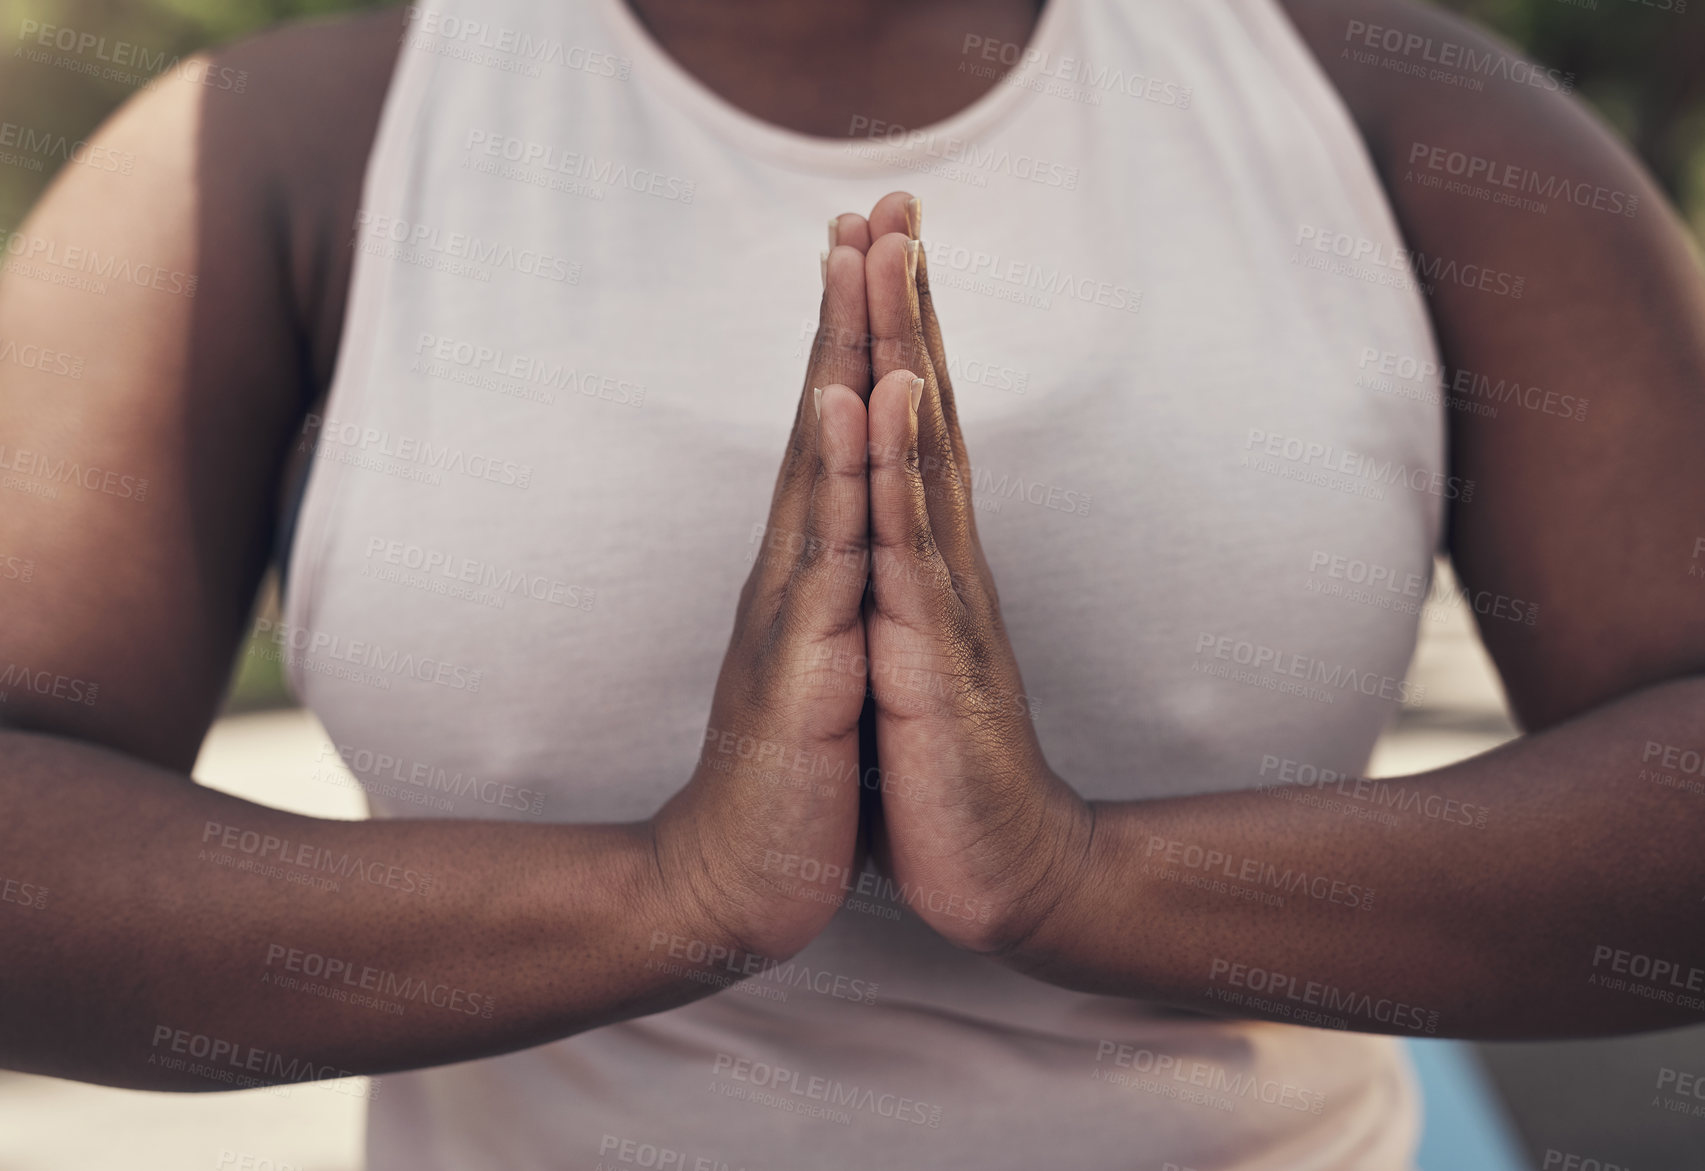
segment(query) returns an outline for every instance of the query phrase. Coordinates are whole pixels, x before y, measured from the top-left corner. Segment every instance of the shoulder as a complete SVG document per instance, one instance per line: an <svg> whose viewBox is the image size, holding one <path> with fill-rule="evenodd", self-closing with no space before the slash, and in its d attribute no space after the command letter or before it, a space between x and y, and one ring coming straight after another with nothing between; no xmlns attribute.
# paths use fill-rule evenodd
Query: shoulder
<svg viewBox="0 0 1705 1171"><path fill-rule="evenodd" d="M1548 129L1552 135L1572 136L1597 127L1573 95L1573 76L1534 60L1467 19L1419 0L1278 0L1339 93L1378 158L1388 148L1400 147L1403 134L1423 126L1450 126L1455 132L1483 136Z"/></svg>
<svg viewBox="0 0 1705 1171"><path fill-rule="evenodd" d="M171 234L191 238L203 282L227 268L253 282L269 281L280 290L278 309L305 344L310 396L328 385L337 352L352 261L348 240L360 202L364 175L407 18L407 8L396 6L350 16L288 24L177 62L116 112L90 139L93 146L129 163L105 175L85 166L61 172L34 218L76 221L80 228L126 207L149 226L139 244L168 245Z"/></svg>
<svg viewBox="0 0 1705 1171"><path fill-rule="evenodd" d="M1451 502L1449 549L1516 712L1530 728L1543 727L1641 687L1705 670L1705 612L1697 604L1698 518L1705 513L1705 397L1705 288L1687 231L1642 163L1573 92L1573 80L1453 15L1412 0L1280 0L1354 117L1406 241L1409 263L1430 312L1444 366L1439 402L1450 428L1450 470L1475 491ZM1532 624L1499 620L1499 599L1524 599Z"/></svg>
<svg viewBox="0 0 1705 1171"><path fill-rule="evenodd" d="M339 341L352 258L347 240L360 204L363 180L407 19L406 7L396 6L356 15L287 25L205 54L209 75L220 80L207 96L198 135L203 160L198 181L206 198L226 199L251 210L251 224L271 234L308 344L312 371L319 390L328 384Z"/></svg>
<svg viewBox="0 0 1705 1171"><path fill-rule="evenodd" d="M35 484L0 507L0 547L35 555L57 586L5 592L0 657L99 685L100 703L66 704L59 697L14 695L3 713L12 726L73 735L187 770L222 692L269 554L280 484L306 409L330 374L350 266L349 235L396 45L390 11L380 17L288 28L173 64L89 137L89 150L63 167L18 232L9 234L0 279L0 336L20 338L64 362L0 368L0 427L11 468L24 467Z"/></svg>

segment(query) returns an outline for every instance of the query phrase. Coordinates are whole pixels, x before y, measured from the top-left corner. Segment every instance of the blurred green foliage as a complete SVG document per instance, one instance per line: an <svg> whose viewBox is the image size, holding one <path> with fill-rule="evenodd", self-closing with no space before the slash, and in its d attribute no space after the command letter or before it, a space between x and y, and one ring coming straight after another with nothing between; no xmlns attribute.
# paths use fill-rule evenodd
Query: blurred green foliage
<svg viewBox="0 0 1705 1171"><path fill-rule="evenodd" d="M1684 212L1698 237L1705 238L1705 0L1448 0L1443 6L1464 14L1519 45L1528 57L1575 76L1578 92L1631 144Z"/></svg>
<svg viewBox="0 0 1705 1171"><path fill-rule="evenodd" d="M1681 208L1699 237L1705 238L1705 0L1439 0L1513 41L1528 57L1574 75L1577 90L1632 145ZM378 7L396 0L0 0L0 120L76 141L85 137L139 87L24 59L17 54L26 20L89 33L141 47L150 59L171 61L284 21ZM235 708L261 706L284 699L277 659L252 644L238 663L231 700ZM17 227L53 175L50 164L39 169L0 164L0 230ZM547 3L573 3L587 0L540 0Z"/></svg>
<svg viewBox="0 0 1705 1171"><path fill-rule="evenodd" d="M122 82L101 80L83 73L23 59L17 54L26 20L139 46L149 59L169 62L284 21L380 7L392 0L0 0L0 120L75 140L85 138L112 111L139 88ZM0 166L0 229L16 227L51 177L51 170L36 172L16 166Z"/></svg>

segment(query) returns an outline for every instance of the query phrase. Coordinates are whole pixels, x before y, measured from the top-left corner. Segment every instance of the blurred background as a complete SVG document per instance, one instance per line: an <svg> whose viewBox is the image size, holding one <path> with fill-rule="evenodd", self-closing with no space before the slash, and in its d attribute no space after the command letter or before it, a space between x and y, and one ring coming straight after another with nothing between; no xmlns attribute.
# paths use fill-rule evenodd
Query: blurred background
<svg viewBox="0 0 1705 1171"><path fill-rule="evenodd" d="M1421 1171L1510 1171L1515 1168L1605 1171L1705 1170L1705 1122L1664 1111L1653 1100L1653 1073L1662 1066L1705 1071L1705 1027L1615 1041L1481 1045L1427 1042L1412 1047L1427 1097L1428 1121ZM166 1095L119 1091L0 1072L0 1171L202 1171L355 1171L361 1165L362 1098L314 1086L242 1094ZM1685 10L1692 0L1444 0L1518 44L1529 57L1573 75L1578 92L1636 149L1700 240L1705 238L1705 14ZM89 31L144 47L148 59L168 62L279 22L380 6L382 0L0 0L0 120L80 140L145 82L108 80L21 59L5 48L28 19ZM296 708L270 654L242 654L224 713L194 770L199 781L253 800L315 816L364 817L364 794L335 758L322 759L326 738L313 717ZM1404 711L1379 745L1370 773L1389 776L1439 766L1485 750L1516 735L1470 617L1449 592L1448 565L1439 564L1440 584L1428 609L1410 679L1426 686L1426 703ZM52 177L56 162L19 156L0 156L0 233L17 228ZM275 591L269 583L256 616L270 616Z"/></svg>

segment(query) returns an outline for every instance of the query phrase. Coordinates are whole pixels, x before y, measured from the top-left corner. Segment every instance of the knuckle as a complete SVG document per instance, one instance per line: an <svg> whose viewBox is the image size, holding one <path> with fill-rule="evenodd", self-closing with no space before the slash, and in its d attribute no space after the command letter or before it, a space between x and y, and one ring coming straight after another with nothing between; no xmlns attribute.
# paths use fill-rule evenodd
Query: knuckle
<svg viewBox="0 0 1705 1171"><path fill-rule="evenodd" d="M916 561L927 564L933 570L938 563L944 572L947 568L942 558L940 549L932 530L926 525L919 524L914 526L908 536L907 549Z"/></svg>
<svg viewBox="0 0 1705 1171"><path fill-rule="evenodd" d="M802 421L790 434L783 464L783 484L795 484L801 477L816 461L816 453L812 450L814 446Z"/></svg>
<svg viewBox="0 0 1705 1171"><path fill-rule="evenodd" d="M755 636L749 645L744 670L737 674L731 698L747 720L756 720L773 707L779 697L786 692L783 656L778 653L778 628L784 621L779 615L776 621L766 624Z"/></svg>
<svg viewBox="0 0 1705 1171"><path fill-rule="evenodd" d="M854 457L832 463L826 458L820 458L813 490L815 505L850 500L863 495L867 472L863 462Z"/></svg>
<svg viewBox="0 0 1705 1171"><path fill-rule="evenodd" d="M880 442L873 439L867 442L867 460L872 473L890 473L903 465L905 449L892 443Z"/></svg>

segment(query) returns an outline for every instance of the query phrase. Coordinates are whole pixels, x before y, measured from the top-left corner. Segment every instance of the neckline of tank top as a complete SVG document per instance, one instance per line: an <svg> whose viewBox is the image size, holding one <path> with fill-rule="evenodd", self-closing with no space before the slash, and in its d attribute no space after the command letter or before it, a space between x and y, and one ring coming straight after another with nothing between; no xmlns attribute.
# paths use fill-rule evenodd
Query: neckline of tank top
<svg viewBox="0 0 1705 1171"><path fill-rule="evenodd" d="M667 101L747 153L812 171L840 174L918 174L915 166L906 165L913 154L950 161L944 154L953 144L974 142L1035 97L1035 88L1010 82L1010 72L976 100L943 120L907 131L924 136L910 146L883 139L830 139L809 135L760 119L723 98L677 62L655 39L624 0L597 0L598 8L636 66L628 83L654 87ZM1055 57L1073 0L1047 0L1023 51L1046 61Z"/></svg>

